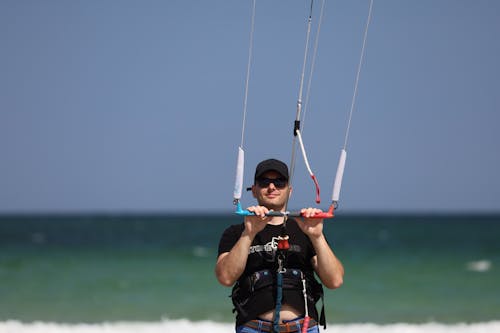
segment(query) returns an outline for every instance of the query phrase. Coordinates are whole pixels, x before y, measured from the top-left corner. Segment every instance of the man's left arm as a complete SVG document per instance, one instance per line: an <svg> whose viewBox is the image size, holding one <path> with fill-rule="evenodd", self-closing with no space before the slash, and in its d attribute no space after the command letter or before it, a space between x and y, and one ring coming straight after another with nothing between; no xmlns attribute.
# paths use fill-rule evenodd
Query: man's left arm
<svg viewBox="0 0 500 333"><path fill-rule="evenodd" d="M303 217L303 223L299 223L300 227L305 234L309 237L316 252L316 256L312 258L312 264L322 283L329 289L335 289L341 286L343 282L344 270L343 266L339 259L336 256L328 243L323 233L323 219L308 218L321 211L321 210L314 208L302 209Z"/></svg>
<svg viewBox="0 0 500 333"><path fill-rule="evenodd" d="M312 264L322 283L329 289L335 289L340 287L343 283L344 269L342 264L328 244L323 234L322 236L311 240L316 252L316 256L312 258Z"/></svg>

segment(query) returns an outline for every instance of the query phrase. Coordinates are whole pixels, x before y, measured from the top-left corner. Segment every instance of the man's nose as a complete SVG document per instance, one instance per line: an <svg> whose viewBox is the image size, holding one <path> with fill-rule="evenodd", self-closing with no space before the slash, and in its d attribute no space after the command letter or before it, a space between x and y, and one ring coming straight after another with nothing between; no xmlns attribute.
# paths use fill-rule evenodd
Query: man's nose
<svg viewBox="0 0 500 333"><path fill-rule="evenodd" d="M272 191L276 189L274 182L270 182L268 188L271 192Z"/></svg>

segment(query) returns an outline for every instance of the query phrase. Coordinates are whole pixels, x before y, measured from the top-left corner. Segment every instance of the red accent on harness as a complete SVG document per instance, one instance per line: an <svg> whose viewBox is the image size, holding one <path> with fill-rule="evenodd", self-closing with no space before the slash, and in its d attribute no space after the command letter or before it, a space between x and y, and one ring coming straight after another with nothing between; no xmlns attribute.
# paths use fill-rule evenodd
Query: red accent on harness
<svg viewBox="0 0 500 333"><path fill-rule="evenodd" d="M280 237L278 240L278 242L277 246L279 250L288 250L290 247L288 240L288 236L287 236L283 238Z"/></svg>
<svg viewBox="0 0 500 333"><path fill-rule="evenodd" d="M307 333L308 327L309 329L309 324L310 318L311 317L307 316L304 319L304 320L302 328L302 333Z"/></svg>

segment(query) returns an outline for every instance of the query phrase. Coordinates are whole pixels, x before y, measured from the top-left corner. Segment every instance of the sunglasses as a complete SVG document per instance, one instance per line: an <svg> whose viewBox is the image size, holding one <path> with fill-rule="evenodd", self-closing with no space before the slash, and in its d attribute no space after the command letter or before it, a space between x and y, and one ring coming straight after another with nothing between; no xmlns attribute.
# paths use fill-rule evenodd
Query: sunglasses
<svg viewBox="0 0 500 333"><path fill-rule="evenodd" d="M285 188L287 186L288 182L285 178L274 178L276 179L268 178L260 178L256 180L256 182L259 187L266 188L272 183L273 183L276 188L281 189Z"/></svg>

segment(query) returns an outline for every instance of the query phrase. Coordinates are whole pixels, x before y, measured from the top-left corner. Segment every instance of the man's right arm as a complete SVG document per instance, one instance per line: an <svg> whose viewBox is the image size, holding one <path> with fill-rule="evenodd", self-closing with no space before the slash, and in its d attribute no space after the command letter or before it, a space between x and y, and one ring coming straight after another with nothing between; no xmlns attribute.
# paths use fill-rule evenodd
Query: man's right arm
<svg viewBox="0 0 500 333"><path fill-rule="evenodd" d="M250 247L254 237L252 237L244 231L239 239L230 252L225 252L219 255L216 265L215 272L217 278L220 283L225 286L232 286L238 279L244 271L246 264Z"/></svg>
<svg viewBox="0 0 500 333"><path fill-rule="evenodd" d="M248 257L250 247L257 233L264 229L268 222L271 218L266 216L268 209L262 206L255 206L247 208L248 210L254 212L255 216L245 216L245 228L237 242L229 252L225 252L220 254L217 260L215 272L218 282L225 286L232 286L239 278L245 269Z"/></svg>

